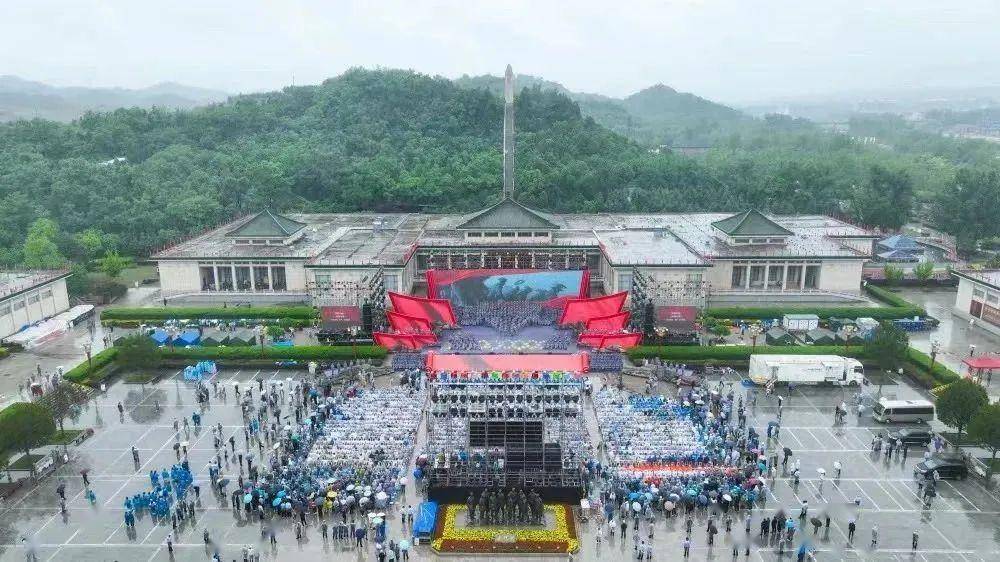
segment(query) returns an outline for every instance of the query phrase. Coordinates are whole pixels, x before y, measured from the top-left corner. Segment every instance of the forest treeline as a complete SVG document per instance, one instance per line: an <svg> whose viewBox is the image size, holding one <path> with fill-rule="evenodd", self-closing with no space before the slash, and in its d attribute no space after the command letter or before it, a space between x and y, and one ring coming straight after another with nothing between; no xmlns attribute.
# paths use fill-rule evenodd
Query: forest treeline
<svg viewBox="0 0 1000 562"><path fill-rule="evenodd" d="M480 208L499 197L501 177L502 100L490 88L474 88L408 71L354 69L318 85L236 97L224 103L188 110L128 109L89 114L69 124L34 119L0 125L0 264L40 266L62 259L81 262L115 249L125 255L144 256L159 246L232 217L267 207L280 211L466 211ZM963 247L998 235L997 202L1000 198L999 147L980 142L934 137L879 116L851 124L853 134L829 133L811 122L778 116L755 119L716 109L684 120L688 133L709 139L713 149L696 159L647 147L599 123L565 93L537 86L521 90L517 98L517 194L523 202L551 211L736 211L752 207L771 213L830 213L848 216L859 223L893 229L915 216L959 236ZM656 111L655 91L632 105L635 111ZM679 95L668 88L659 88L661 95Z"/></svg>

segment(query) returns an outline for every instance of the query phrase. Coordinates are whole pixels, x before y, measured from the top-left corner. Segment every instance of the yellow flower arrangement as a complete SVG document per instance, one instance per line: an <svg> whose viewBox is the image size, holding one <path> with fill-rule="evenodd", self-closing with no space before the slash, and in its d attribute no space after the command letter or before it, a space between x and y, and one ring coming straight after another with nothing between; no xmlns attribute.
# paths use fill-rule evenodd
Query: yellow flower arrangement
<svg viewBox="0 0 1000 562"><path fill-rule="evenodd" d="M580 544L575 532L575 525L570 523L571 514L567 506L559 504L549 504L544 507L547 514L552 517L554 529L530 529L504 526L480 528L459 528L456 524L458 513L468 510L466 506L453 504L445 507L444 518L440 534L433 539L431 544L434 549L456 552L467 551L475 552L494 551L540 552L575 552ZM497 538L513 537L514 543L502 543Z"/></svg>

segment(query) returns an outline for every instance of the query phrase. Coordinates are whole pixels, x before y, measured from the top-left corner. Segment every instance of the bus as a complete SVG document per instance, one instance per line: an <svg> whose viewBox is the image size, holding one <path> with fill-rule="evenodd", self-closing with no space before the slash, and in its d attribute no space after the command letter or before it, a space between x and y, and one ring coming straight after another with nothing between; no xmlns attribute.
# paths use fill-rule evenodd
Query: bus
<svg viewBox="0 0 1000 562"><path fill-rule="evenodd" d="M873 406L873 419L879 422L887 423L900 422L914 422L919 423L928 422L934 419L935 413L933 402L925 400L889 400L882 398Z"/></svg>

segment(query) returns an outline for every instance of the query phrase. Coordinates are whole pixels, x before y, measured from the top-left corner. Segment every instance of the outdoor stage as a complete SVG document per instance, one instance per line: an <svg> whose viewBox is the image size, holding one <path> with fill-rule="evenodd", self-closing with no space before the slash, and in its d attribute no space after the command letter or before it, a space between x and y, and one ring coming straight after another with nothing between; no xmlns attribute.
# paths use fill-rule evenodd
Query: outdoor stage
<svg viewBox="0 0 1000 562"><path fill-rule="evenodd" d="M587 353L560 354L442 354L431 352L427 353L427 368L432 371L467 372L508 371L556 371L587 372L589 363L589 357Z"/></svg>

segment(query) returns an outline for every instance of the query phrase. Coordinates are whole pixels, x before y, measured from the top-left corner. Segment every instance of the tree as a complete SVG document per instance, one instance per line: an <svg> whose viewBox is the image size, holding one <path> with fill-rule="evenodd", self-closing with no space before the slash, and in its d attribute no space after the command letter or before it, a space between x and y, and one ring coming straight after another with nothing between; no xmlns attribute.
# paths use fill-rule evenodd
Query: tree
<svg viewBox="0 0 1000 562"><path fill-rule="evenodd" d="M22 252L23 265L30 269L58 269L66 265L66 260L61 254L55 241L58 234L58 228L55 222L46 218L39 218L31 226L25 239Z"/></svg>
<svg viewBox="0 0 1000 562"><path fill-rule="evenodd" d="M904 364L908 352L909 342L907 333L891 321L883 321L871 340L865 343L865 350L867 355L877 359L882 367L887 370L895 371Z"/></svg>
<svg viewBox="0 0 1000 562"><path fill-rule="evenodd" d="M914 276L919 280L925 282L931 279L934 273L934 263L930 261L922 261L913 267Z"/></svg>
<svg viewBox="0 0 1000 562"><path fill-rule="evenodd" d="M104 256L98 260L100 271L112 279L116 278L126 269L131 266L132 262L130 258L122 256L116 251L107 251Z"/></svg>
<svg viewBox="0 0 1000 562"><path fill-rule="evenodd" d="M123 339L115 344L116 356L117 363L127 371L134 372L142 370L154 370L159 368L162 358L158 348L151 338L141 334L137 334Z"/></svg>
<svg viewBox="0 0 1000 562"><path fill-rule="evenodd" d="M58 384L51 390L46 393L43 399L45 404L50 411L54 420L58 426L60 433L64 432L64 422L66 418L73 420L78 419L82 410L81 397L79 393L73 386L73 384L67 381L63 381Z"/></svg>
<svg viewBox="0 0 1000 562"><path fill-rule="evenodd" d="M276 341L276 340L284 335L285 331L281 326L275 325L269 325L266 329L266 334L272 341Z"/></svg>
<svg viewBox="0 0 1000 562"><path fill-rule="evenodd" d="M986 391L978 384L968 379L960 379L946 387L941 393L936 402L937 415L939 420L949 426L956 427L960 441L963 429L974 419L981 409L988 404L988 397Z"/></svg>
<svg viewBox="0 0 1000 562"><path fill-rule="evenodd" d="M104 238L99 230L93 228L89 228L72 237L80 249L80 257L84 262L88 262L96 257L105 246Z"/></svg>
<svg viewBox="0 0 1000 562"><path fill-rule="evenodd" d="M87 268L81 264L74 264L70 269L71 274L66 280L67 289L70 296L75 297L81 297L90 294L92 289L92 285Z"/></svg>
<svg viewBox="0 0 1000 562"><path fill-rule="evenodd" d="M893 285L898 284L904 277L904 273L901 267L888 264L883 267L883 274L888 284Z"/></svg>
<svg viewBox="0 0 1000 562"><path fill-rule="evenodd" d="M991 451L992 455L991 459L996 459L996 455L1000 449L1000 403L994 403L982 407L969 423L968 432L970 439L980 444Z"/></svg>
<svg viewBox="0 0 1000 562"><path fill-rule="evenodd" d="M0 413L0 448L8 450L16 450L21 451L26 455L30 455L30 450L47 442L55 432L56 427L51 413L47 407L37 403L18 402L9 406Z"/></svg>
<svg viewBox="0 0 1000 562"><path fill-rule="evenodd" d="M908 220L913 201L913 183L908 173L902 170L892 170L882 165L872 165L868 171L868 175L860 186L854 186L851 206L853 217L864 224L896 231Z"/></svg>

